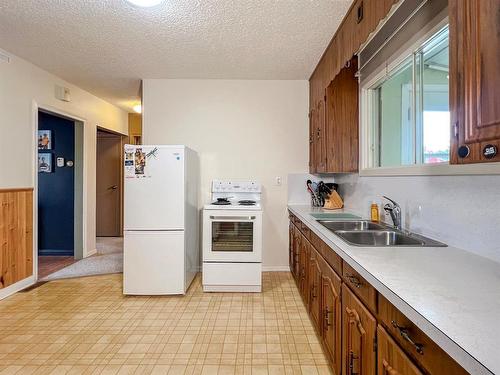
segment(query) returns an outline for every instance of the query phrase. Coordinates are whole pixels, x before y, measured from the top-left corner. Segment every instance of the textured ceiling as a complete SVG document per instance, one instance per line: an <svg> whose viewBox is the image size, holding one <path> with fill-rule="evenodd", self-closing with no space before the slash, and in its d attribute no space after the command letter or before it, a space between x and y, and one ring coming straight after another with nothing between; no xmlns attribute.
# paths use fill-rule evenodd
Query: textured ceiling
<svg viewBox="0 0 500 375"><path fill-rule="evenodd" d="M122 0L0 0L0 47L33 63L113 103L130 110L132 101L137 100L141 78L206 78L235 79L307 79L311 73L349 6L351 0L166 0L159 6L152 8L137 8Z"/></svg>

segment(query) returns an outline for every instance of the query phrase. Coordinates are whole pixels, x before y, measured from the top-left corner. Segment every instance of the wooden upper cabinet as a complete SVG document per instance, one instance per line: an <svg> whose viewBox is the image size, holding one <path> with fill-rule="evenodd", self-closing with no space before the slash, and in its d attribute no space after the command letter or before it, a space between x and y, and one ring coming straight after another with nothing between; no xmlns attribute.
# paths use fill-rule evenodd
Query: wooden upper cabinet
<svg viewBox="0 0 500 375"><path fill-rule="evenodd" d="M421 371L414 365L405 353L401 350L397 344L379 324L377 331L377 344L378 342L377 351L377 366L378 368L377 375L423 375Z"/></svg>
<svg viewBox="0 0 500 375"><path fill-rule="evenodd" d="M309 165L310 173L322 173L326 172L326 131L325 127L326 117L325 99L323 95L315 104L310 112L309 143Z"/></svg>
<svg viewBox="0 0 500 375"><path fill-rule="evenodd" d="M324 346L329 357L335 374L341 375L341 341L342 333L341 328L342 324L341 313L341 302L340 298L341 288L341 279L324 261L321 277L322 320L323 326L322 333Z"/></svg>
<svg viewBox="0 0 500 375"><path fill-rule="evenodd" d="M316 136L315 132L317 126L316 123L317 111L313 107L309 113L309 170L311 174L317 173L317 168L316 153L317 155L316 146Z"/></svg>
<svg viewBox="0 0 500 375"><path fill-rule="evenodd" d="M327 163L326 172L335 173L355 172L358 170L359 148L359 114L358 81L355 75L357 70L357 58L353 58L348 64L335 78L327 88L326 99L326 125Z"/></svg>
<svg viewBox="0 0 500 375"><path fill-rule="evenodd" d="M500 71L500 4L499 0L449 0L450 39L450 104L452 115L452 163L467 163L491 161L500 161L500 113L500 98L499 94L500 80L498 72ZM488 158L484 155L488 145L496 146L499 151L496 157ZM471 152L466 156L459 156L459 148L466 152L466 145Z"/></svg>
<svg viewBox="0 0 500 375"><path fill-rule="evenodd" d="M316 173L322 173L327 172L327 162L326 125L326 107L325 98L318 101L317 114L318 112L318 120L316 132L316 158L317 164Z"/></svg>
<svg viewBox="0 0 500 375"><path fill-rule="evenodd" d="M343 326L342 345L342 373L346 375L370 375L375 374L375 337L377 324L375 318L355 295L343 283L342 288L342 328Z"/></svg>

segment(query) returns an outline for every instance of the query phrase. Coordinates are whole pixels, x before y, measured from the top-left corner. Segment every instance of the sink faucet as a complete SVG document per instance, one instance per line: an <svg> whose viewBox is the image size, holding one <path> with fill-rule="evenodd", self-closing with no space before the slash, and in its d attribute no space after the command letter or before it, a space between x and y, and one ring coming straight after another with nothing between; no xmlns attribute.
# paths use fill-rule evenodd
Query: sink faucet
<svg viewBox="0 0 500 375"><path fill-rule="evenodd" d="M391 202L386 204L383 207L385 211L389 213L393 222L394 226L395 229L400 230L401 230L401 208L398 203L391 199L386 196L382 197L386 199Z"/></svg>

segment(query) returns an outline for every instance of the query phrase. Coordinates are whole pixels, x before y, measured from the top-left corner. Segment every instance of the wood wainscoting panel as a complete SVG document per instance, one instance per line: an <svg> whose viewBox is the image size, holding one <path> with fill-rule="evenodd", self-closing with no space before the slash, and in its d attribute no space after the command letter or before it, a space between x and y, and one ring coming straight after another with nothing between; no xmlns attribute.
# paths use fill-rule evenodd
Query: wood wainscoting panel
<svg viewBox="0 0 500 375"><path fill-rule="evenodd" d="M21 189L0 189L0 289L6 287L26 278L33 274L33 188L23 188Z"/></svg>

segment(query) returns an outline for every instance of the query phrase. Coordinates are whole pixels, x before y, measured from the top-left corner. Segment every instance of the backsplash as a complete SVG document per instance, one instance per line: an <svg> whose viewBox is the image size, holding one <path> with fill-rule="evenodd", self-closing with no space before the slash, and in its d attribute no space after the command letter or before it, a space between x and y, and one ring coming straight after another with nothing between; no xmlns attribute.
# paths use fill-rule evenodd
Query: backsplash
<svg viewBox="0 0 500 375"><path fill-rule="evenodd" d="M331 176L317 176L305 173L297 173L293 174L288 174L287 179L288 193L287 191L288 197L287 202L290 204L311 204L311 198L310 193L307 192L306 181L309 179L314 182L324 181L325 183L330 182L334 183L334 178Z"/></svg>
<svg viewBox="0 0 500 375"><path fill-rule="evenodd" d="M390 223L390 217L385 218L382 210L383 194L399 203L402 208L402 219L404 228L444 242L451 246L457 247L496 261L500 263L500 176L416 176L394 177L360 177L354 174L336 176L335 181L340 185L339 190L345 201L345 208L369 217L370 204L374 201L380 206L382 219Z"/></svg>

